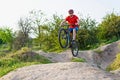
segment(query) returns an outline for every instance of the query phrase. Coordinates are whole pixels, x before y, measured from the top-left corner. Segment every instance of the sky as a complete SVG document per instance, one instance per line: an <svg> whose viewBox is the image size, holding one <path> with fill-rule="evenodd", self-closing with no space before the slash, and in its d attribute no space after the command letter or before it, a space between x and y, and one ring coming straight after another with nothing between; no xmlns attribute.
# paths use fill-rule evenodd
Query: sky
<svg viewBox="0 0 120 80"><path fill-rule="evenodd" d="M103 17L108 13L110 13L114 11L118 13L119 15L120 11L120 0L114 1L116 0L0 0L0 27L8 26L9 27L13 29L13 30L17 30L18 28L18 21L20 18L21 17L27 16L30 11L35 10L42 10L49 18L52 17L53 14L57 13L59 15L63 15L63 17L65 17L69 14L66 12L70 9L74 9L76 15L78 15L78 13L82 14L82 16L87 17L85 16L90 16L91 18L96 20L97 22L101 22Z"/></svg>

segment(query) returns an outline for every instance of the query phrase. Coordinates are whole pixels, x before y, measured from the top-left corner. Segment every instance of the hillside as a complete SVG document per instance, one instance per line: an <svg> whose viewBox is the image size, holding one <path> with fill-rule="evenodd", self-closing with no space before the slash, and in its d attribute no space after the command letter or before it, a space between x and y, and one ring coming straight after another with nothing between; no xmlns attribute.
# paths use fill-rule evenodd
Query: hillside
<svg viewBox="0 0 120 80"><path fill-rule="evenodd" d="M0 79L3 80L113 80L110 76L110 74L108 74L104 71L101 70L96 67L90 65L86 63L76 63L69 62L65 63L55 63L51 64L39 65L35 65L27 67L22 68L12 72Z"/></svg>
<svg viewBox="0 0 120 80"><path fill-rule="evenodd" d="M70 50L68 50L59 54L53 53L47 53L40 51L35 52L37 53L44 56L53 62L55 63L46 64L34 65L17 69L17 70L11 72L1 78L0 80L120 80L120 75L119 70L109 72L105 71L106 67L115 59L116 54L120 52L120 41L119 41L100 47L98 49L86 51L79 51L78 59L79 58L83 58L87 61L85 62L71 62L72 56Z"/></svg>

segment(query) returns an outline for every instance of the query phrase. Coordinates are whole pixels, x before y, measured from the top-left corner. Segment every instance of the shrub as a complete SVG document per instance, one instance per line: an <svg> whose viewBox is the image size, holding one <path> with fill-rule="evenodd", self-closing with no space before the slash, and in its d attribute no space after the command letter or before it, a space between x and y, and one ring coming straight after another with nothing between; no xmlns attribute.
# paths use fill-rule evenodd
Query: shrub
<svg viewBox="0 0 120 80"><path fill-rule="evenodd" d="M119 68L120 68L120 53L116 55L116 59L108 66L106 70L108 71L115 70Z"/></svg>
<svg viewBox="0 0 120 80"><path fill-rule="evenodd" d="M17 68L30 65L35 64L39 64L43 63L43 64L47 63L51 63L51 61L50 61L44 57L39 55L40 54L35 54L37 53L30 51L32 50L26 47L25 47L23 48L22 49L17 51L14 53L12 53L12 52L7 55L4 56L0 58L0 77L13 70Z"/></svg>

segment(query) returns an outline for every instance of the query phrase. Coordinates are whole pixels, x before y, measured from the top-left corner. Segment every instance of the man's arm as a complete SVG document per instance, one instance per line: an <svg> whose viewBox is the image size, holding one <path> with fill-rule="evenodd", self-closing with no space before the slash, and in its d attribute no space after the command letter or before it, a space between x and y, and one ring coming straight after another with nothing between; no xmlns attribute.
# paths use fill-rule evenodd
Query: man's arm
<svg viewBox="0 0 120 80"><path fill-rule="evenodd" d="M78 19L77 18L77 23L75 23L75 25L79 25L80 24L80 20Z"/></svg>
<svg viewBox="0 0 120 80"><path fill-rule="evenodd" d="M60 26L61 26L67 21L65 19L61 22Z"/></svg>

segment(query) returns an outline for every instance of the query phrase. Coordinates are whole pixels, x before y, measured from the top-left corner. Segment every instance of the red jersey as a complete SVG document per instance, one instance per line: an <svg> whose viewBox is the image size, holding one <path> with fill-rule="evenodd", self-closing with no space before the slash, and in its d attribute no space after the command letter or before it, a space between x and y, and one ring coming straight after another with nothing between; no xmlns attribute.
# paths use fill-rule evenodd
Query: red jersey
<svg viewBox="0 0 120 80"><path fill-rule="evenodd" d="M79 18L75 15L71 16L73 17L70 16L66 17L65 21L66 20L70 26L70 28L76 28L74 27L79 26L74 24L78 22L77 21Z"/></svg>

